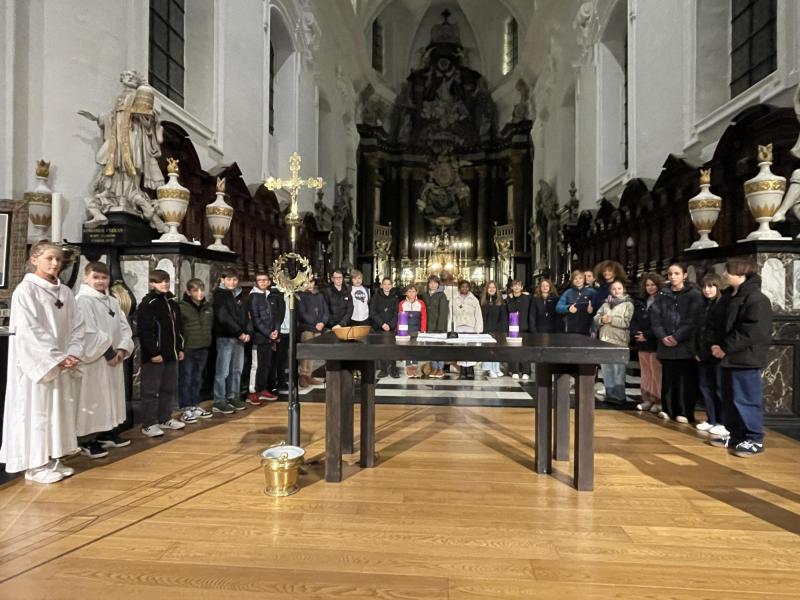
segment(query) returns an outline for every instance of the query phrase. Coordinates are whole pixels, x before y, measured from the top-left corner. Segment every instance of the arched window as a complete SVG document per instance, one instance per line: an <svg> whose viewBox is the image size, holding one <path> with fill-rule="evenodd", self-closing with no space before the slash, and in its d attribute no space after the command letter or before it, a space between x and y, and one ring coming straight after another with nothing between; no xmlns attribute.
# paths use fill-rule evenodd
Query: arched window
<svg viewBox="0 0 800 600"><path fill-rule="evenodd" d="M516 20L512 18L506 21L504 40L504 49L503 74L505 75L511 72L518 63L518 26Z"/></svg>
<svg viewBox="0 0 800 600"><path fill-rule="evenodd" d="M149 82L153 87L180 106L184 106L184 78L185 74L184 51L185 42L184 33L185 11L184 0L151 0L149 15L150 22L149 47Z"/></svg>
<svg viewBox="0 0 800 600"><path fill-rule="evenodd" d="M373 21L372 28L372 66L374 70L380 73L383 73L384 64L384 47L383 26L377 18Z"/></svg>
<svg viewBox="0 0 800 600"><path fill-rule="evenodd" d="M732 0L731 10L730 89L731 98L736 96L767 76L777 69L776 0Z"/></svg>

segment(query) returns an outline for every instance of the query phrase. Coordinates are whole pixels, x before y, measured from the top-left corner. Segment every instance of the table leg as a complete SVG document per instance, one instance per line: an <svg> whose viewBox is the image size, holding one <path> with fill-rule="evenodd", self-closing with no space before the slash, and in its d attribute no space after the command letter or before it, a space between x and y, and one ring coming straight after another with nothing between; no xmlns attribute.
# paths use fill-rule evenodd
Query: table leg
<svg viewBox="0 0 800 600"><path fill-rule="evenodd" d="M580 365L576 389L575 442L574 483L576 489L580 491L589 491L593 490L594 460L594 391L595 369L594 365Z"/></svg>
<svg viewBox="0 0 800 600"><path fill-rule="evenodd" d="M341 398L342 412L342 453L351 455L354 451L354 387L355 389L353 371L358 370L355 366L349 366L341 371L341 384L342 394Z"/></svg>
<svg viewBox="0 0 800 600"><path fill-rule="evenodd" d="M373 467L375 463L375 363L371 361L364 363L362 370L360 404L360 466L368 468Z"/></svg>
<svg viewBox="0 0 800 600"><path fill-rule="evenodd" d="M569 447L570 439L570 403L569 399L570 377L569 373L559 373L556 377L554 406L555 434L553 442L553 452L555 460L562 461L569 461L570 455Z"/></svg>
<svg viewBox="0 0 800 600"><path fill-rule="evenodd" d="M342 475L342 389L341 383L343 376L341 363L337 361L327 361L326 368L326 404L325 408L326 422L325 465L325 481L330 482L340 482Z"/></svg>
<svg viewBox="0 0 800 600"><path fill-rule="evenodd" d="M535 447L535 467L537 473L551 473L552 469L551 439L552 435L551 397L552 393L552 375L550 365L536 363L536 375L537 393L535 415L536 424Z"/></svg>

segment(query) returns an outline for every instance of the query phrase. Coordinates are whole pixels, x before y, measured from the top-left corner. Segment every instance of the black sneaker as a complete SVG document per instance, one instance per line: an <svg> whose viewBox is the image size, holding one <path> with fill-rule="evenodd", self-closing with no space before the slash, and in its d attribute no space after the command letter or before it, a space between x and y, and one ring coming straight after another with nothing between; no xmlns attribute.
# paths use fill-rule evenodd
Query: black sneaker
<svg viewBox="0 0 800 600"><path fill-rule="evenodd" d="M102 438L98 438L97 443L103 448L116 448L125 447L131 444L131 441L126 439L121 438L118 434L115 433L106 435Z"/></svg>
<svg viewBox="0 0 800 600"><path fill-rule="evenodd" d="M399 370L396 366L390 369L390 376L395 379L400 378L400 375Z"/></svg>
<svg viewBox="0 0 800 600"><path fill-rule="evenodd" d="M711 438L706 442L710 445L721 448L728 448L732 447L731 440L731 436L726 436L724 437Z"/></svg>
<svg viewBox="0 0 800 600"><path fill-rule="evenodd" d="M736 457L744 457L746 458L755 456L764 452L763 443L756 442L748 439L736 445L732 452Z"/></svg>
<svg viewBox="0 0 800 600"><path fill-rule="evenodd" d="M92 459L97 459L102 458L108 456L109 452L102 447L97 441L93 441L89 443L81 445L81 452L85 455Z"/></svg>
<svg viewBox="0 0 800 600"><path fill-rule="evenodd" d="M376 378L379 379L387 378L388 377L388 373L385 371L382 370L377 373Z"/></svg>

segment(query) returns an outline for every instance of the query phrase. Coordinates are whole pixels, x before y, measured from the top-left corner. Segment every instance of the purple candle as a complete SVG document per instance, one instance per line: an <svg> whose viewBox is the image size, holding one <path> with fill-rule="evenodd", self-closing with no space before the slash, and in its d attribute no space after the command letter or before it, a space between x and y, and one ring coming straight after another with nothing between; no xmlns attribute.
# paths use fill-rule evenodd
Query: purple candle
<svg viewBox="0 0 800 600"><path fill-rule="evenodd" d="M514 338L518 338L520 335L519 316L519 312L513 312L509 314L509 337Z"/></svg>
<svg viewBox="0 0 800 600"><path fill-rule="evenodd" d="M397 336L406 337L409 335L408 328L409 318L409 314L404 311L398 313Z"/></svg>

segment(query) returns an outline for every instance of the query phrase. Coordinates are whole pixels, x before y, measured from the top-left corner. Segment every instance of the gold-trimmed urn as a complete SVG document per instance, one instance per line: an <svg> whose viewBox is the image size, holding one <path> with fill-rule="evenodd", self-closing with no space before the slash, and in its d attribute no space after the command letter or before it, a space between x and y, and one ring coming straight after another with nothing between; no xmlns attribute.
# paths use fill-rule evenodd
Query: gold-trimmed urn
<svg viewBox="0 0 800 600"><path fill-rule="evenodd" d="M709 235L718 218L721 209L722 201L721 197L717 196L710 191L711 168L707 169L700 169L700 192L688 201L688 206L691 218L700 236L687 250L718 247L718 243L710 239Z"/></svg>
<svg viewBox="0 0 800 600"><path fill-rule="evenodd" d="M206 206L205 212L207 221L212 234L215 239L214 243L208 246L208 249L213 250L231 252L230 248L221 242L228 231L234 214L234 209L225 202L225 178L218 178L216 185L216 198L214 202Z"/></svg>
<svg viewBox="0 0 800 600"><path fill-rule="evenodd" d="M23 198L28 204L29 219L35 229L29 241L34 242L49 238L48 234L52 223L52 191L48 185L50 162L41 159L36 162L36 177L37 183L32 191L23 193Z"/></svg>
<svg viewBox="0 0 800 600"><path fill-rule="evenodd" d="M168 228L167 232L163 233L155 242L181 242L188 243L188 239L177 230L187 212L190 196L190 191L178 182L179 168L179 160L172 158L167 158L167 172L169 179L167 183L157 188L156 192L160 214Z"/></svg>
<svg viewBox="0 0 800 600"><path fill-rule="evenodd" d="M773 239L779 240L790 239L781 236L779 232L771 229L769 224L781 205L786 186L786 178L772 173L771 169L773 145L771 143L765 146L758 145L758 159L759 173L753 178L744 183L744 192L750 210L759 227L744 239L739 241Z"/></svg>

